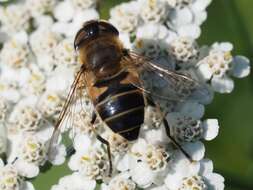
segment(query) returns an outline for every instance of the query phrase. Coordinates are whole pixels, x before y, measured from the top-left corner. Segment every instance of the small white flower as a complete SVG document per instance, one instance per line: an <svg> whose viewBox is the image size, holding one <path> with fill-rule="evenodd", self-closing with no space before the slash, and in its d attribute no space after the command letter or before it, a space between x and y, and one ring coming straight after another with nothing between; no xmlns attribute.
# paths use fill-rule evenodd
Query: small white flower
<svg viewBox="0 0 253 190"><path fill-rule="evenodd" d="M33 32L30 36L30 42L33 52L37 55L44 54L48 54L52 53L53 49L56 48L61 38L58 35L51 31L48 28L44 28L42 25L42 27Z"/></svg>
<svg viewBox="0 0 253 190"><path fill-rule="evenodd" d="M52 17L48 15L42 15L40 16L35 18L34 23L33 21L34 27L39 28L48 27L52 27L53 23L54 22Z"/></svg>
<svg viewBox="0 0 253 190"><path fill-rule="evenodd" d="M156 23L163 22L166 18L168 14L168 9L167 4L165 1L161 0L139 0L141 8L140 13L140 15L143 21L146 22L151 22Z"/></svg>
<svg viewBox="0 0 253 190"><path fill-rule="evenodd" d="M168 114L167 118L168 118L169 125L171 128L171 129L173 136L174 137L180 142L192 142L201 139L203 133L203 129L200 121L193 118L177 112L172 113Z"/></svg>
<svg viewBox="0 0 253 190"><path fill-rule="evenodd" d="M68 164L71 170L80 172L82 175L87 177L90 179L103 179L104 176L108 175L109 169L107 153L101 146L101 144L99 143L94 144L90 138L86 135L79 135L75 137L74 142L74 147L76 151L76 153L71 157L69 162Z"/></svg>
<svg viewBox="0 0 253 190"><path fill-rule="evenodd" d="M61 1L63 2L59 2L54 9L54 13L53 11L55 17L58 21L65 22L71 21L73 18L75 10L71 2L72 1Z"/></svg>
<svg viewBox="0 0 253 190"><path fill-rule="evenodd" d="M159 23L147 23L143 25L138 27L136 33L136 38L149 39L156 39L165 40L167 43L170 39L171 40L176 37L176 34L169 30L163 25Z"/></svg>
<svg viewBox="0 0 253 190"><path fill-rule="evenodd" d="M60 65L62 66L58 66L54 71L53 70L50 76L47 80L46 85L46 90L52 92L56 92L62 95L63 96L67 96L68 91L69 92L71 85L74 80L75 68L71 67L69 68L65 65ZM64 78L62 77L63 75L64 77ZM82 91L81 93L83 93Z"/></svg>
<svg viewBox="0 0 253 190"><path fill-rule="evenodd" d="M29 137L25 138L21 146L20 152L21 156L21 158L29 163L33 163L37 165L39 165L43 163L46 155L46 148L43 142L41 142L37 139L31 136L27 136Z"/></svg>
<svg viewBox="0 0 253 190"><path fill-rule="evenodd" d="M94 124L91 124L92 116L92 112L88 111L90 110L94 110L93 105L87 95L86 91L85 90L83 95L82 98L75 100L79 103L72 105L72 107L70 109L75 113L73 116L72 121L73 122L65 125L71 125L70 136L70 138L75 138L76 134L77 135L83 134L91 136L95 135L93 131L94 129L98 132L104 124L99 121L101 120L96 120Z"/></svg>
<svg viewBox="0 0 253 190"><path fill-rule="evenodd" d="M44 164L47 158L46 156L47 150L47 142L50 137L52 134L52 128L48 128L36 133L33 132L20 134L10 134L9 138L10 140L10 147L8 150L8 162L14 162L14 165L17 169L20 174L21 175L30 178L37 176L39 173L39 166Z"/></svg>
<svg viewBox="0 0 253 190"><path fill-rule="evenodd" d="M68 66L66 67L76 66L78 62L77 60L77 56L74 49L73 43L73 39L72 38L69 38L62 40L53 51L54 65L58 66L61 65Z"/></svg>
<svg viewBox="0 0 253 190"><path fill-rule="evenodd" d="M3 31L7 33L7 34L11 34L24 30L28 30L30 24L29 23L30 18L30 13L27 9L27 8L28 7L21 3L15 3L17 4L12 4L8 6L5 7L1 6L0 9L0 20L2 24L1 29Z"/></svg>
<svg viewBox="0 0 253 190"><path fill-rule="evenodd" d="M22 34L22 39L20 39L21 35L19 36L16 35L16 39L15 37L12 38L8 41L4 43L3 48L1 52L0 57L1 62L15 69L21 68L27 66L27 65L29 62L30 50L26 40L27 38L27 34L25 33Z"/></svg>
<svg viewBox="0 0 253 190"><path fill-rule="evenodd" d="M210 140L214 139L218 134L219 128L218 121L215 119L208 119L202 122L198 119L195 118L188 114L188 115L181 112L172 112L174 113L169 113L167 117L169 124L171 128L170 129L172 133L174 138L175 138L180 142L194 142L201 139Z"/></svg>
<svg viewBox="0 0 253 190"><path fill-rule="evenodd" d="M16 83L11 82L2 80L0 80L0 97L11 102L15 102L16 103L20 99L21 95L18 88Z"/></svg>
<svg viewBox="0 0 253 190"><path fill-rule="evenodd" d="M196 42L192 39L188 37L178 37L169 44L169 48L168 51L170 55L174 57L177 62L178 65L182 67L189 67L194 62L198 55L198 48Z"/></svg>
<svg viewBox="0 0 253 190"><path fill-rule="evenodd" d="M200 72L201 72L206 79L210 79L212 77L216 77L220 78L223 77L230 68L231 66L232 57L231 52L232 48L223 48L221 47L227 44L220 44L220 46L217 45L219 44L214 44L212 49L210 50L209 55L202 60L198 63Z"/></svg>
<svg viewBox="0 0 253 190"><path fill-rule="evenodd" d="M143 138L148 142L151 144L161 146L159 145L164 145L168 143L169 141L163 122L161 114L156 108L149 106L145 108L145 116L144 123L141 127L140 131L139 138Z"/></svg>
<svg viewBox="0 0 253 190"><path fill-rule="evenodd" d="M54 67L52 55L54 49L58 47L57 46L61 39L61 37L57 34L51 31L46 26L42 26L31 34L30 37L29 41L32 49L35 54L37 59L37 63L43 70L48 71L52 71Z"/></svg>
<svg viewBox="0 0 253 190"><path fill-rule="evenodd" d="M138 23L139 3L134 1L133 1L129 3L123 3L117 6L116 6L110 10L110 15L111 17L109 21L121 32L124 33L130 33L135 32L136 29L138 24Z"/></svg>
<svg viewBox="0 0 253 190"><path fill-rule="evenodd" d="M35 103L36 105L37 99L38 98L31 96L24 99L20 100L20 102L14 107L9 119L10 124L9 127L10 128L13 130L20 131L35 131L39 129L43 123L42 116L38 111L38 110L34 108Z"/></svg>
<svg viewBox="0 0 253 190"><path fill-rule="evenodd" d="M169 1L169 5L173 7L174 9L169 12L169 14L167 24L171 29L175 31L181 36L187 36L191 37L195 39L199 37L201 32L200 27L201 24L205 21L207 17L206 8L209 4L211 0L175 0L166 0Z"/></svg>
<svg viewBox="0 0 253 190"><path fill-rule="evenodd" d="M73 133L70 133L74 135L73 136L72 138L78 134L87 134L92 135L93 133L92 126L95 130L97 127L97 125L96 124L92 125L91 122L92 119L90 113L86 112L82 109L81 111L76 111L76 114L74 115L72 127Z"/></svg>
<svg viewBox="0 0 253 190"><path fill-rule="evenodd" d="M128 178L130 178L130 174L127 172L123 173L121 173L112 178L110 182L109 181L109 185L102 184L101 187L102 185L102 190L127 190L125 189L130 190L135 190L136 188L136 184L130 179Z"/></svg>
<svg viewBox="0 0 253 190"><path fill-rule="evenodd" d="M28 182L23 180L16 169L13 165L9 165L3 166L0 165L0 189L3 190L34 190L32 183Z"/></svg>
<svg viewBox="0 0 253 190"><path fill-rule="evenodd" d="M36 131L31 131L17 132L15 128L8 128L8 137L9 147L7 151L7 157L8 163L13 163L18 170L21 175L27 177L34 177L38 175L39 171L39 166L44 164L47 158L46 155L48 143L53 131L53 127L49 126L43 125ZM53 155L56 157L57 155Z"/></svg>
<svg viewBox="0 0 253 190"><path fill-rule="evenodd" d="M141 38L136 38L136 39L134 43L134 49L138 50L136 51L143 55L154 59L158 59L162 57L164 57L163 53L166 48L167 44L163 42L162 41L162 40L147 39Z"/></svg>
<svg viewBox="0 0 253 190"><path fill-rule="evenodd" d="M139 186L143 188L145 188L149 186L153 183L157 184L161 183L162 180L165 173L166 173L169 155L168 151L166 151L164 147L159 146L155 146L146 142L144 139L139 138L137 142L132 146L130 157L131 155L130 164L130 173L134 182ZM143 175L144 172L147 175Z"/></svg>
<svg viewBox="0 0 253 190"><path fill-rule="evenodd" d="M52 186L51 190L79 190L83 189L88 190L95 190L96 186L96 182L95 180L91 180L87 178L83 177L83 176L76 172L71 175L70 175L63 177L60 179L58 184Z"/></svg>
<svg viewBox="0 0 253 190"><path fill-rule="evenodd" d="M30 73L29 71L29 76L28 76L26 81L22 87L21 91L23 95L28 96L32 94L33 95L40 95L44 92L46 87L45 83L46 79L45 73L42 72L37 65L38 64L31 64L29 67Z"/></svg>
<svg viewBox="0 0 253 190"><path fill-rule="evenodd" d="M199 73L203 79L207 80L211 80L211 85L215 92L216 91L222 93L229 93L233 90L234 86L234 84L233 80L228 77L229 72L231 71L233 58L231 54L232 48L232 44L228 43L214 43L208 55L201 60L199 61L198 66L199 64L198 71ZM247 67L246 65L246 69L247 71Z"/></svg>
<svg viewBox="0 0 253 190"><path fill-rule="evenodd" d="M124 138L120 136L121 135L115 133L108 130L108 134L103 135L108 137L106 138L108 141L109 142L112 153L117 154L121 153L125 153L127 152L129 147L128 146L128 141Z"/></svg>
<svg viewBox="0 0 253 190"><path fill-rule="evenodd" d="M167 160L169 156L164 148L160 146L157 147L153 145L148 143L143 139L139 138L137 142L133 145L131 149L131 153L135 156L137 160L140 159L149 165L150 169L155 170L163 170L165 167L166 169Z"/></svg>
<svg viewBox="0 0 253 190"><path fill-rule="evenodd" d="M26 5L31 13L32 16L35 17L39 17L43 14L46 14L52 12L53 8L55 5L57 1L55 0L27 0L26 3Z"/></svg>
<svg viewBox="0 0 253 190"><path fill-rule="evenodd" d="M201 189L202 190L212 189L223 190L224 188L224 179L221 175L214 173L213 172L213 168L212 163L211 161L206 159L202 160L199 162L191 163L181 155L177 155L174 160L173 164L171 165L171 169L168 174L165 180L165 183L168 189L175 190Z"/></svg>
<svg viewBox="0 0 253 190"><path fill-rule="evenodd" d="M58 118L58 115L62 109L65 101L65 99L60 96L60 95L55 92L50 91L46 91L41 97L39 101L39 106L38 104L39 109L43 115L44 116L47 118L51 118L54 120Z"/></svg>

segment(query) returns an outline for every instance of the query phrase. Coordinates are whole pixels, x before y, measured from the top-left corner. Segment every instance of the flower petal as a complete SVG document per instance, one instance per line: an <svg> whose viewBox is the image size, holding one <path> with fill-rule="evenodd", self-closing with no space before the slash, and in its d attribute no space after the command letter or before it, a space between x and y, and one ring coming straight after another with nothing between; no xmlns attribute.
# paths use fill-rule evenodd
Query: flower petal
<svg viewBox="0 0 253 190"><path fill-rule="evenodd" d="M234 88L234 81L231 79L227 77L220 78L216 77L214 77L211 82L212 88L213 86L214 91L221 93L231 93Z"/></svg>
<svg viewBox="0 0 253 190"><path fill-rule="evenodd" d="M32 183L27 181L26 181L23 183L22 190L34 190L35 189Z"/></svg>
<svg viewBox="0 0 253 190"><path fill-rule="evenodd" d="M62 145L54 146L53 149L54 147L53 152L53 156L50 156L50 160L49 161L54 165L59 165L63 163L64 163L66 155L66 150L65 146L61 144Z"/></svg>
<svg viewBox="0 0 253 190"><path fill-rule="evenodd" d="M204 130L203 137L206 140L211 140L215 138L218 134L219 130L218 120L216 119L209 119L205 120L202 124Z"/></svg>
<svg viewBox="0 0 253 190"><path fill-rule="evenodd" d="M153 181L154 177L154 175L153 173L146 164L142 162L143 163L139 163L135 165L137 166L131 170L131 172L132 180L138 184L141 188L145 188L151 185Z"/></svg>
<svg viewBox="0 0 253 190"><path fill-rule="evenodd" d="M74 16L74 12L75 12L73 7L70 1L64 1L62 2L61 2L55 7L54 11L54 15L56 19L62 22L65 22L70 21L73 17Z"/></svg>
<svg viewBox="0 0 253 190"><path fill-rule="evenodd" d="M68 163L68 167L72 170L74 171L78 171L79 167L79 163L80 155L79 156L76 152L74 155L72 155Z"/></svg>
<svg viewBox="0 0 253 190"><path fill-rule="evenodd" d="M188 143L183 146L185 150L189 155L190 153L191 158L195 161L197 161L201 160L204 156L205 152L205 148L203 143L199 141L192 143Z"/></svg>
<svg viewBox="0 0 253 190"><path fill-rule="evenodd" d="M171 21L172 19L172 24L176 26L176 27L181 26L187 25L191 23L193 19L193 15L191 11L188 7L185 7L185 8L177 10L172 12L170 16L172 18Z"/></svg>
<svg viewBox="0 0 253 190"><path fill-rule="evenodd" d="M204 176L207 180L207 182L209 185L208 189L213 190L223 190L224 188L224 177L219 174L215 173L210 173Z"/></svg>
<svg viewBox="0 0 253 190"><path fill-rule="evenodd" d="M207 159L204 159L200 161L200 169L199 173L203 176L207 175L208 174L213 172L213 162L211 160Z"/></svg>
<svg viewBox="0 0 253 190"><path fill-rule="evenodd" d="M198 73L203 79L207 81L208 80L212 77L213 73L208 64L200 64L198 68Z"/></svg>
<svg viewBox="0 0 253 190"><path fill-rule="evenodd" d="M77 150L86 151L83 149L86 149L91 146L91 142L92 144L90 137L87 135L83 134L81 135L77 135L74 140L74 146L75 150L76 150L79 151Z"/></svg>
<svg viewBox="0 0 253 190"><path fill-rule="evenodd" d="M201 31L200 27L196 25L190 24L191 25L186 25L179 27L178 32L179 35L182 36L192 37L193 39L197 39L200 35Z"/></svg>
<svg viewBox="0 0 253 190"><path fill-rule="evenodd" d="M204 11L211 2L213 0L197 0L195 1L194 1L192 6L195 11L197 11L195 10L201 11L199 10Z"/></svg>
<svg viewBox="0 0 253 190"><path fill-rule="evenodd" d="M117 162L116 169L122 172L125 171L127 171L128 170L130 166L129 167L130 161L129 154L125 154L122 159L121 159Z"/></svg>
<svg viewBox="0 0 253 190"><path fill-rule="evenodd" d="M250 73L250 63L249 59L243 56L235 56L232 63L232 74L234 77L241 78L248 76Z"/></svg>
<svg viewBox="0 0 253 190"><path fill-rule="evenodd" d="M20 159L19 159L15 161L14 165L17 169L20 175L25 177L32 178L38 175L39 173L39 167L37 165L30 163L24 161Z"/></svg>
<svg viewBox="0 0 253 190"><path fill-rule="evenodd" d="M175 175L171 174L167 175L167 177L166 177L164 182L168 189L172 190L176 190L179 189L182 181L181 182L182 178L181 175L177 173L178 174L173 174Z"/></svg>

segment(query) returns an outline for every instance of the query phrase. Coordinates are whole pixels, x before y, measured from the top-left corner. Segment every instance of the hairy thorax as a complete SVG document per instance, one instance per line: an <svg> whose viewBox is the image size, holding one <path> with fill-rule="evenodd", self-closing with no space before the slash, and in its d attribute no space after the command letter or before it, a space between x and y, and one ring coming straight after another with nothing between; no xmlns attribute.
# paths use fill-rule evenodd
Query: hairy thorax
<svg viewBox="0 0 253 190"><path fill-rule="evenodd" d="M122 55L122 46L120 42L116 39L111 37L108 37L104 36L90 41L89 43L84 45L81 49L81 61L89 71L93 72L96 77L100 79L101 79L114 75L118 72L120 71L120 63Z"/></svg>

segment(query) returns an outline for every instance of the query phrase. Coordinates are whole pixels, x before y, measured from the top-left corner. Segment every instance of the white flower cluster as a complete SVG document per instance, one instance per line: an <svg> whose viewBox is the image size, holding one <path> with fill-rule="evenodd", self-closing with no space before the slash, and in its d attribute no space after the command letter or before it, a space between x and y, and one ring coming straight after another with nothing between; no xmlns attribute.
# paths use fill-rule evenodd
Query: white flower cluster
<svg viewBox="0 0 253 190"><path fill-rule="evenodd" d="M67 0L63 1L57 0L27 0L23 1L17 1L6 6L0 5L0 190L34 190L33 184L25 180L36 177L40 172L40 168L49 162L54 165L62 164L65 160L66 154L66 147L62 144L52 147L49 154L50 139L54 129L55 122L63 106L75 73L79 66L73 45L74 35L86 20L95 19L99 18L98 14L96 10L97 2L93 0L80 1L78 0ZM92 175L94 170L87 165Z"/></svg>
<svg viewBox="0 0 253 190"><path fill-rule="evenodd" d="M205 150L202 140L213 140L218 134L219 127L217 119L200 119L204 116L205 105L211 103L214 92L229 93L234 89L233 77L241 78L248 76L250 71L249 60L244 56L232 56L233 45L227 42L215 43L211 46L199 46L196 41L201 32L200 27L207 17L206 8L212 0L135 0L127 3L123 3L111 9L109 21L117 27L120 32L120 38L125 46L153 59L153 61L162 66L193 77L199 84L186 92L179 84L167 86L160 76L148 76L147 84L151 87L153 92L160 92L172 99L180 97L182 101L175 102L157 99L162 109L166 111L166 116L170 129L166 131L160 115L153 107L146 107L145 122L141 128L138 141L130 143L120 136L112 132L102 123L98 121L94 126L90 125L92 106L86 93L80 101L80 107L73 106L71 110L76 113L66 120L64 132L72 125L69 136L73 141L75 152L71 157L68 166L74 173L60 179L58 184L53 186L52 190L64 189L71 190L87 189L96 190L96 180L101 181L101 190L133 190L141 188L151 190L190 190L224 189L224 178L213 171L212 161L204 158ZM32 184L25 180L38 176L41 167L49 162L56 166L65 162L66 148L62 143L52 148L48 157L49 143L53 128L66 99L71 84L77 70L80 66L73 46L73 42L75 34L85 21L100 18L97 9L97 0L23 0L4 6L0 6L0 52L0 158L0 189L7 190L30 190L34 189ZM104 138L109 142L111 147L113 171L111 177L108 176L110 169L106 147L97 140L92 127ZM167 136L169 132L194 161L190 162Z"/></svg>

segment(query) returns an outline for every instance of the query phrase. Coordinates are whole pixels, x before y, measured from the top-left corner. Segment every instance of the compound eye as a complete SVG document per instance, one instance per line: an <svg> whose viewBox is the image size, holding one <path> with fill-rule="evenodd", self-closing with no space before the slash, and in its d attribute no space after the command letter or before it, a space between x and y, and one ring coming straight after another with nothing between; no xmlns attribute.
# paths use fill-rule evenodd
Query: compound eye
<svg viewBox="0 0 253 190"><path fill-rule="evenodd" d="M76 51L82 42L83 42L86 37L87 39L86 35L87 37L87 32L83 29L85 28L81 28L77 33L75 37L74 43L74 47Z"/></svg>
<svg viewBox="0 0 253 190"><path fill-rule="evenodd" d="M97 35L99 31L98 25L98 21L94 20L90 20L92 21L89 21L85 23L84 24L82 28L77 32L74 42L74 48L76 49L85 41L89 39L89 38Z"/></svg>
<svg viewBox="0 0 253 190"><path fill-rule="evenodd" d="M119 34L118 30L111 24L105 21L100 21L99 24L99 30L106 33L110 33L114 35L118 36Z"/></svg>

